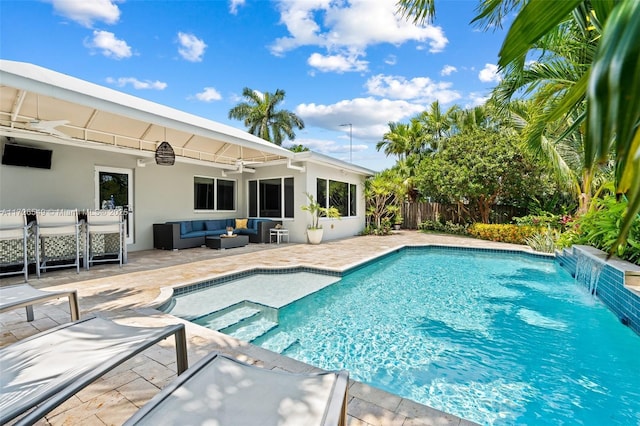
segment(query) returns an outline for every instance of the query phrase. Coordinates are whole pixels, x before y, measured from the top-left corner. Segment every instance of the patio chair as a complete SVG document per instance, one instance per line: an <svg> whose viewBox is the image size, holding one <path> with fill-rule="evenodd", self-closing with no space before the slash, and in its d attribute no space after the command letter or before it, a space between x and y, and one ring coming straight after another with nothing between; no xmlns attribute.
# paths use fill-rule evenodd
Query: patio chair
<svg viewBox="0 0 640 426"><path fill-rule="evenodd" d="M22 264L22 269L20 270L0 273L1 276L16 274L22 273L26 283L28 280L28 268L29 262L28 245L29 235L31 224L27 223L26 213L21 212L19 213L12 210L2 210L0 213L0 253L1 257L0 264L3 266L12 266Z"/></svg>
<svg viewBox="0 0 640 426"><path fill-rule="evenodd" d="M124 241L125 239L123 213L122 209L112 209L108 210L88 210L86 213L86 246L85 251L86 257L85 264L87 271L92 263L111 262L118 261L121 268L123 261Z"/></svg>
<svg viewBox="0 0 640 426"><path fill-rule="evenodd" d="M42 291L34 288L28 284L21 284L5 287L0 287L0 313L22 307L26 307L27 321L34 321L33 304L63 297L68 297L69 301L71 320L75 321L79 319L79 308L77 294L76 290L70 291Z"/></svg>
<svg viewBox="0 0 640 426"><path fill-rule="evenodd" d="M40 277L41 271L51 268L57 268L75 266L78 274L80 270L80 257L81 237L80 228L82 224L78 219L77 209L70 210L40 210L36 211L36 244L37 276ZM59 263L60 261L74 260L74 263ZM49 264L56 261L55 265Z"/></svg>
<svg viewBox="0 0 640 426"><path fill-rule="evenodd" d="M348 376L347 371L304 374L295 374L256 367L216 353L211 353L170 384L131 417L124 425L184 425L187 418L190 425L214 424L218 426L269 425L295 426L300 425L346 425L346 415Z"/></svg>
<svg viewBox="0 0 640 426"><path fill-rule="evenodd" d="M79 391L109 371L153 345L174 334L176 341L177 373L181 374L187 367L186 339L183 323L161 327L135 327L117 324L107 319L93 317L81 321L68 323L12 344L0 350L0 425L17 419L16 425L31 425Z"/></svg>

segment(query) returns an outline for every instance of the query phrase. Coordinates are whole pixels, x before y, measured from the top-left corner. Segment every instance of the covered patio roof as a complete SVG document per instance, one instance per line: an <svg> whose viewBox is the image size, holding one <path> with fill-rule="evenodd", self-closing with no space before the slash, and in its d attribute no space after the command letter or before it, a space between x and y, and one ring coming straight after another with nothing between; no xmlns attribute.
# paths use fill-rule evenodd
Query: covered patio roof
<svg viewBox="0 0 640 426"><path fill-rule="evenodd" d="M294 153L239 129L206 119L28 63L0 60L0 135L18 140L32 140L123 152L143 159L153 157L157 147L163 141L168 141L176 153L176 161L205 164L226 169L235 169L294 158Z"/></svg>

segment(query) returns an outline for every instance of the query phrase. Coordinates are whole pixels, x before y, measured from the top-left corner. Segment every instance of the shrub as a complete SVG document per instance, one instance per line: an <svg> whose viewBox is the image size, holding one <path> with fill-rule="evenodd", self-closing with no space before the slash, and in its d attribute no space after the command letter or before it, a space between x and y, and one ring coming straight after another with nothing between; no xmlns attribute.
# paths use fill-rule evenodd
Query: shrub
<svg viewBox="0 0 640 426"><path fill-rule="evenodd" d="M555 230L549 227L545 230L536 233L530 237L525 239L526 244L534 250L537 251L547 253L554 253L556 246L556 242L559 236L559 231Z"/></svg>
<svg viewBox="0 0 640 426"><path fill-rule="evenodd" d="M422 231L432 231L452 234L463 235L467 235L467 229L468 225L464 224L457 224L450 221L443 223L436 221L427 220L418 225L418 229Z"/></svg>
<svg viewBox="0 0 640 426"><path fill-rule="evenodd" d="M364 228L360 235L377 235L375 236L390 235L391 233L391 227L389 226L382 226L379 228L370 225Z"/></svg>
<svg viewBox="0 0 640 426"><path fill-rule="evenodd" d="M493 241L520 244L526 244L526 239L531 237L537 233L541 232L541 228L533 226L522 226L510 224L489 224L475 223L468 228L468 233L477 238Z"/></svg>
<svg viewBox="0 0 640 426"><path fill-rule="evenodd" d="M627 238L627 243L616 247L614 245L619 234L623 215L627 208L626 201L616 201L615 196L607 196L601 199L593 200L594 207L574 221L574 227L566 232L560 237L558 247L567 247L574 244L590 245L605 252L612 252L622 259L638 264L640 260L640 221L637 217L632 225Z"/></svg>

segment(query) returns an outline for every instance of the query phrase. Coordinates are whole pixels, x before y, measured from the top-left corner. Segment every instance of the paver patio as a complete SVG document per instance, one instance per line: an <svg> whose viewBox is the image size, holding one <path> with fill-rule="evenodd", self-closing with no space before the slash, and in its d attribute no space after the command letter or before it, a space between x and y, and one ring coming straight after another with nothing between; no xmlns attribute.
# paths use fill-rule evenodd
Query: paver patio
<svg viewBox="0 0 640 426"><path fill-rule="evenodd" d="M43 290L77 289L82 316L95 315L107 317L126 324L151 326L179 322L185 322L190 366L210 351L218 351L267 368L298 372L312 371L316 368L225 335L187 322L154 309L161 298L161 289L208 280L225 274L259 268L277 268L301 266L311 266L340 271L408 245L424 245L431 244L530 250L526 247L483 241L469 238L420 233L413 231L401 231L385 237L365 236L329 242L318 245L296 244L251 244L245 247L221 251L202 248L173 251L154 250L129 253L129 263L120 268L115 264L104 264L76 274L75 269L54 271L43 274L42 279L30 278L30 285ZM175 377L175 355L172 338L125 363L81 391L38 423L42 425L119 425ZM355 381L351 381L349 391L348 418L350 426L371 425L469 425L473 423ZM27 323L24 308L0 315L1 335L0 346L6 345L69 320L68 303L63 299L35 307L35 321ZM21 275L0 279L0 285L9 285L22 282Z"/></svg>

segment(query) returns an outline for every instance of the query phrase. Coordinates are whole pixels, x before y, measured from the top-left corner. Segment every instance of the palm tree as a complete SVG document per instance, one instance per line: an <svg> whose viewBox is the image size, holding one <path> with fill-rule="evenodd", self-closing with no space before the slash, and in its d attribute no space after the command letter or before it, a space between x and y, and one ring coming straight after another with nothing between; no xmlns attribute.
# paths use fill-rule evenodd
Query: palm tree
<svg viewBox="0 0 640 426"><path fill-rule="evenodd" d="M615 156L615 173L618 195L628 195L629 206L622 223L618 240L612 247L612 251L625 241L628 232L640 209L640 159L636 153L640 144L640 100L637 95L640 91L640 81L637 77L640 72L640 63L637 59L640 53L640 3L636 0L623 0L619 2L569 0L561 2L546 2L535 0L526 4L518 14L508 33L500 53L499 65L503 67L522 62L527 52L570 18L584 31L589 31L598 44L594 46L595 54L581 77L549 113L549 119L575 115L586 98L586 109L576 120L580 125L585 121L584 140L584 168L586 173ZM527 35L520 33L525 27Z"/></svg>
<svg viewBox="0 0 640 426"><path fill-rule="evenodd" d="M412 119L409 124L401 123L389 122L389 131L383 135L383 139L376 144L376 151L383 149L386 155L397 155L400 161L413 153L421 153L425 146L425 133L422 125L417 119Z"/></svg>
<svg viewBox="0 0 640 426"><path fill-rule="evenodd" d="M294 144L286 148L293 152L299 153L300 152L306 152L311 150L307 147L301 144Z"/></svg>
<svg viewBox="0 0 640 426"><path fill-rule="evenodd" d="M587 166L583 155L585 142L584 125L586 114L586 93L580 89L581 82L586 81L596 48L595 28L585 24L583 14L574 14L573 18L556 27L534 44L542 53L535 62L527 66L517 62L508 67L504 78L494 91L493 98L503 109L508 109L511 114L522 126L519 130L525 135L525 148L546 162L558 178L561 178L578 200L578 214L586 213L596 191L595 183L602 174L599 166L595 164ZM519 93L531 94L529 102L515 103L511 99ZM573 100L572 93L583 92ZM572 105L568 108L564 107L569 101ZM566 108L559 114L559 108Z"/></svg>
<svg viewBox="0 0 640 426"><path fill-rule="evenodd" d="M250 133L263 139L272 142L280 147L285 137L291 140L295 139L294 127L301 129L305 128L303 120L293 113L286 110L278 110L277 105L284 100L285 95L285 91L278 89L273 93L266 92L262 93L256 91L246 87L244 87L242 95L247 101L238 104L230 110L228 116L232 119L244 120L244 124Z"/></svg>
<svg viewBox="0 0 640 426"><path fill-rule="evenodd" d="M576 128L586 119L584 150L584 167L589 170L595 163L607 161L612 154L615 158L615 171L618 195L627 194L629 205L622 224L618 240L612 247L624 243L627 234L640 209L640 157L638 153L640 142L640 82L637 77L640 73L640 42L640 2L636 0L609 1L605 0L567 0L550 2L545 0L480 0L479 14L472 22L484 22L487 27L501 23L501 17L517 9L517 15L508 32L499 54L499 65L504 71L510 67L523 68L527 54L536 48L536 44L571 19L584 29L593 32L593 39L598 45L593 62L587 65L585 72L575 85L563 94L562 99L551 109L547 118L553 121L564 116L574 116L583 100L587 99L586 114L575 116ZM429 22L435 15L435 0L398 0L399 13L417 23Z"/></svg>
<svg viewBox="0 0 640 426"><path fill-rule="evenodd" d="M449 132L451 135L456 134L476 131L479 130L505 130L505 118L491 101L484 104L463 110L461 109L451 110L451 114L450 119L451 123ZM510 129L508 125L506 130Z"/></svg>
<svg viewBox="0 0 640 426"><path fill-rule="evenodd" d="M461 110L458 106L453 106L443 113L439 101L435 100L429 107L429 109L420 114L417 119L423 124L425 131L429 136L432 141L431 148L432 151L436 151L442 148L441 144L445 138L451 135L454 116Z"/></svg>

